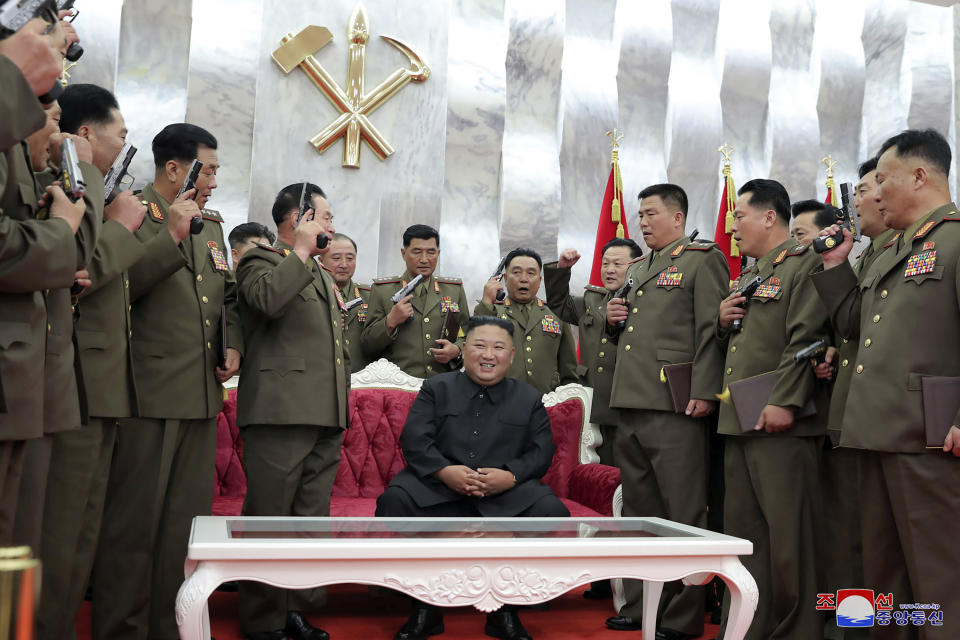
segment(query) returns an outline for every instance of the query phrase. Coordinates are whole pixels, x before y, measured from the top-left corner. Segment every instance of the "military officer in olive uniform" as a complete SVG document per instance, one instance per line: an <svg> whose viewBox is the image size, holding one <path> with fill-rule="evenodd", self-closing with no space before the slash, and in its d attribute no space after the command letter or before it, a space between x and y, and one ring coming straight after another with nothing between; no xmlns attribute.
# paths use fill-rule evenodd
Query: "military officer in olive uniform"
<svg viewBox="0 0 960 640"><path fill-rule="evenodd" d="M249 516L328 516L332 486L337 472L343 433L349 422L348 392L350 371L342 324L344 300L331 273L313 258L335 249L332 242L323 250L317 248L318 234L334 235L331 207L318 186L307 183L311 206L297 224L303 182L281 189L273 208L274 219L278 219L278 240L274 248L265 245L248 250L238 265L237 274L246 358L239 382L237 419L244 445L244 466L248 485L242 514ZM288 591L257 582L242 582L239 591L239 613L246 637L252 640L326 640L328 634L308 623L302 612L315 606L316 594L311 591Z"/></svg>
<svg viewBox="0 0 960 640"><path fill-rule="evenodd" d="M483 299L474 308L474 315L494 316L510 320L514 325L514 340L517 345L517 354L508 371L508 376L525 381L544 393L549 393L561 385L578 382L575 346L572 331L537 295L541 281L542 260L533 249L517 248L508 253L504 262L504 277L506 281L506 298L502 301L496 301L497 292L504 288L500 277L493 277L484 287Z"/></svg>
<svg viewBox="0 0 960 640"><path fill-rule="evenodd" d="M361 335L369 313L370 286L356 283L352 279L356 269L358 249L355 242L345 234L333 233L329 250L321 256L322 263L332 274L344 300L349 308L344 317L345 326L344 333L345 344L350 352L351 372L361 371L368 363L361 347ZM359 298L361 302L350 303Z"/></svg>
<svg viewBox="0 0 960 640"><path fill-rule="evenodd" d="M34 78L36 69L28 69L29 81L3 47L12 46L11 54L33 51L24 39L32 38L41 52L48 53L45 39L30 26L0 43L0 83L4 87L0 103L0 266L0 381L0 545L12 545L13 525L20 491L26 440L42 437L47 407L78 404L75 382L72 396L68 391L51 398L44 398L44 364L49 328L44 291L71 287L78 269L87 259L87 248L93 249L80 229L91 221L86 205L96 195L96 184L91 189L91 199L71 203L59 187L47 189L52 196L48 219L36 220L37 190L26 139L30 133L43 127L47 116L36 97L33 85L49 87L54 81ZM27 69L33 64L33 58L19 60Z"/></svg>
<svg viewBox="0 0 960 640"><path fill-rule="evenodd" d="M94 253L87 267L90 284L84 288L74 307L78 355L84 376L84 389L89 419L79 430L64 431L54 434L42 527L43 585L37 619L39 639L57 640L68 637L83 599L100 528L104 497L114 448L118 419L137 414L130 345L130 297L126 270L143 255L143 245L134 237L147 208L133 192L123 191L104 207L104 218ZM75 134L90 142L95 168L105 174L124 143L126 127L115 98L108 90L90 84L71 84L59 99L62 110L59 128L66 133Z"/></svg>
<svg viewBox="0 0 960 640"><path fill-rule="evenodd" d="M689 204L684 190L675 184L657 184L640 191L640 227L650 253L630 266L625 277L635 283L627 298L613 298L606 307L606 324L618 347L616 371L613 377L610 403L619 413L616 447L622 479L625 516L655 516L706 528L709 439L712 423L705 418L716 411L723 356L715 336L716 310L728 291L729 275L724 254L711 242L693 242L683 234ZM703 586L684 586L679 581L665 585L661 600L657 636L665 640L699 637L703 633L705 596ZM642 605L642 582L625 580L626 605L606 625L618 630L639 629ZM665 366L691 364L689 398L684 399L678 413L663 370Z"/></svg>
<svg viewBox="0 0 960 640"><path fill-rule="evenodd" d="M841 245L822 254L824 270L812 277L840 335L858 344L842 420L841 446L860 450L860 500L865 582L879 594L893 594L893 611L899 611L899 603L937 603L943 613L941 625L874 625L870 637L895 638L953 638L960 636L960 612L960 593L956 588L956 571L960 558L956 543L960 536L960 412L935 426L947 434L940 446L928 448L925 427L923 379L960 376L960 212L950 200L948 180L952 156L948 141L937 131L906 130L883 143L877 160L875 197L886 224L897 231L885 249L860 278L846 259L853 245L848 231ZM957 396L946 399L945 411L953 411Z"/></svg>
<svg viewBox="0 0 960 640"><path fill-rule="evenodd" d="M617 412L608 405L616 360L616 350L604 328L607 303L615 291L622 286L629 263L641 255L641 249L632 239L614 238L603 247L601 273L604 286L585 285L583 296L571 296L569 290L571 268L579 261L580 255L574 248L562 251L558 261L544 265L543 273L548 307L556 311L560 319L579 328L580 362L576 369L581 383L594 389L590 420L600 426L603 442L597 450L601 463L615 466L614 437L616 432Z"/></svg>
<svg viewBox="0 0 960 640"><path fill-rule="evenodd" d="M401 253L407 269L401 276L375 279L370 293L368 314L361 336L361 344L366 358L370 361L385 357L411 376L425 378L448 371L456 370L459 366L463 336L469 316L468 304L461 279L434 275L440 252L438 231L427 225L415 224L404 231ZM440 336L448 311L459 318L457 335L451 335L449 341ZM418 276L422 275L423 279L413 292L396 303L391 302L391 296Z"/></svg>
<svg viewBox="0 0 960 640"><path fill-rule="evenodd" d="M121 419L104 510L103 524L92 580L94 588L94 638L177 637L173 603L183 578L183 565L192 517L211 513L217 430L216 416L222 408L224 392L221 384L238 370L242 346L234 275L228 266L220 215L203 207L216 185L217 141L208 131L186 123L167 125L152 141L156 178L141 191L149 210L136 235L145 248L142 257L129 268L133 367L140 417ZM194 158L204 163L195 189L176 197ZM221 312L227 313L227 351L224 366L220 367L219 328ZM199 216L204 224L199 234L190 235L190 220Z"/></svg>
<svg viewBox="0 0 960 640"><path fill-rule="evenodd" d="M819 459L826 422L826 414L798 418L794 415L817 395L817 381L810 366L794 364L794 353L816 341L830 339L826 311L807 276L820 263L816 253L792 239L789 231L790 209L789 196L781 184L773 180L755 179L740 187L732 230L742 254L756 259L756 263L742 273L738 283L746 283L759 274L762 282L745 309L746 299L735 291L720 303L717 332L726 353L723 382L725 399L730 383L775 371L776 383L755 425L741 426L734 405L727 400L720 404L719 431L725 438L724 533L751 540L755 552L742 560L759 585L759 605L747 638L753 640L780 638L823 638L823 618L813 605L818 591L816 546L820 506ZM742 319L742 331L730 330L735 319Z"/></svg>

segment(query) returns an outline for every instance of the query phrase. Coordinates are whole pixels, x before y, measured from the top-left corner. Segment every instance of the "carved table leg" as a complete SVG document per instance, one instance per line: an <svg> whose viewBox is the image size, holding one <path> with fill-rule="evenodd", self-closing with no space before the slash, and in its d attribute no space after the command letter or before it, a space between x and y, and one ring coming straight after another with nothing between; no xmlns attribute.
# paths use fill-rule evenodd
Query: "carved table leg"
<svg viewBox="0 0 960 640"><path fill-rule="evenodd" d="M723 570L716 572L725 582L729 591L730 601L730 608L724 640L743 640L752 622L759 600L759 591L754 578L735 556L723 560Z"/></svg>
<svg viewBox="0 0 960 640"><path fill-rule="evenodd" d="M660 599L663 587L663 583L658 581L648 581L646 579L643 583L642 606L642 640L655 640L656 622Z"/></svg>
<svg viewBox="0 0 960 640"><path fill-rule="evenodd" d="M205 640L210 638L210 626L207 600L219 582L210 566L203 563L197 563L193 571L181 586L176 599L175 612L181 640ZM191 569L188 564L187 570Z"/></svg>

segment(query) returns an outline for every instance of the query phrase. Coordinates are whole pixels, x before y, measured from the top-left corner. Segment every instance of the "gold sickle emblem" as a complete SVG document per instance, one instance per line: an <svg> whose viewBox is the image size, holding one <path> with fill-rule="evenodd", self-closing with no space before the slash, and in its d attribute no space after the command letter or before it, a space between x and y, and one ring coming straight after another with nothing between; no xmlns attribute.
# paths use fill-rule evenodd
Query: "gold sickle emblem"
<svg viewBox="0 0 960 640"><path fill-rule="evenodd" d="M341 137L345 137L342 166L359 168L360 141L364 140L381 160L391 155L395 150L369 120L369 115L410 82L425 82L432 72L426 62L412 47L397 39L381 34L385 41L403 53L409 61L409 68L399 68L369 92L365 92L365 50L369 32L366 12L359 3L350 18L348 33L350 43L346 92L342 88L314 57L314 53L334 39L327 28L309 25L295 36L288 33L282 40L282 44L271 56L284 72L288 73L298 66L303 70L341 115L309 140L321 154Z"/></svg>

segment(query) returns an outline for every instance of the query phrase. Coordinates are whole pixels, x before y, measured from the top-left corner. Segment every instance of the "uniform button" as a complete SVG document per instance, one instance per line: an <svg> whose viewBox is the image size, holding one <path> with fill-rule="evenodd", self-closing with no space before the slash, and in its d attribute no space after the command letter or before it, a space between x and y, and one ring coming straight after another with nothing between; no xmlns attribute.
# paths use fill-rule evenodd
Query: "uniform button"
<svg viewBox="0 0 960 640"><path fill-rule="evenodd" d="M196 277L196 279L198 282L202 282L203 277L202 274L198 274Z"/></svg>
<svg viewBox="0 0 960 640"><path fill-rule="evenodd" d="M125 288L129 288L129 280L125 280Z"/></svg>
<svg viewBox="0 0 960 640"><path fill-rule="evenodd" d="M629 332L627 333L635 331L633 326L629 326L627 330Z"/></svg>
<svg viewBox="0 0 960 640"><path fill-rule="evenodd" d="M632 310L633 315L634 314L638 313L638 308L634 307Z"/></svg>
<svg viewBox="0 0 960 640"><path fill-rule="evenodd" d="M205 321L205 325L208 327L211 326L209 319L206 319Z"/></svg>
<svg viewBox="0 0 960 640"><path fill-rule="evenodd" d="M344 341L346 345L349 345L350 343L349 339L345 339L345 341Z"/></svg>
<svg viewBox="0 0 960 640"><path fill-rule="evenodd" d="M132 306L130 305L128 305L128 311L131 311L132 310Z"/></svg>
<svg viewBox="0 0 960 640"><path fill-rule="evenodd" d="M504 314L500 316L502 320L503 319L507 319L507 315Z"/></svg>
<svg viewBox="0 0 960 640"><path fill-rule="evenodd" d="M608 340L605 337L601 339L601 343L604 344L606 344Z"/></svg>
<svg viewBox="0 0 960 640"><path fill-rule="evenodd" d="M530 376L534 375L533 374L532 371L527 371L527 375Z"/></svg>
<svg viewBox="0 0 960 640"><path fill-rule="evenodd" d="M532 337L528 335L527 337L526 335L526 341L528 341L528 342L532 340Z"/></svg>
<svg viewBox="0 0 960 640"><path fill-rule="evenodd" d="M425 323L429 323L430 320L429 317L424 317L423 322Z"/></svg>
<svg viewBox="0 0 960 640"><path fill-rule="evenodd" d="M726 370L726 374L728 375L732 374L732 368L728 367Z"/></svg>
<svg viewBox="0 0 960 640"><path fill-rule="evenodd" d="M425 368L429 371L433 371L432 366L429 365Z"/></svg>
<svg viewBox="0 0 960 640"><path fill-rule="evenodd" d="M864 342L864 346L869 348L871 346L872 342L873 341L869 338L867 338Z"/></svg>
<svg viewBox="0 0 960 640"><path fill-rule="evenodd" d="M847 344L848 343L848 339L844 338L842 338L842 342L843 344Z"/></svg>
<svg viewBox="0 0 960 640"><path fill-rule="evenodd" d="M879 322L881 317L880 314L876 314L873 318L873 322L876 323L878 323Z"/></svg>
<svg viewBox="0 0 960 640"><path fill-rule="evenodd" d="M338 357L336 361L337 365L341 365L341 359L339 358Z"/></svg>
<svg viewBox="0 0 960 640"><path fill-rule="evenodd" d="M50 333L52 331L52 327L50 323L49 325L48 323L47 328L48 333Z"/></svg>
<svg viewBox="0 0 960 640"><path fill-rule="evenodd" d="M132 337L132 330L129 330L128 333L128 337Z"/></svg>
<svg viewBox="0 0 960 640"><path fill-rule="evenodd" d="M533 361L532 358L527 358L527 362L530 363L534 362Z"/></svg>
<svg viewBox="0 0 960 640"><path fill-rule="evenodd" d="M598 356L602 358L606 354L602 351L598 353Z"/></svg>
<svg viewBox="0 0 960 640"><path fill-rule="evenodd" d="M603 372L603 368L604 367L600 366L597 369L598 374Z"/></svg>
<svg viewBox="0 0 960 640"><path fill-rule="evenodd" d="M335 345L338 346L340 345L340 343L338 339L335 339Z"/></svg>
<svg viewBox="0 0 960 640"><path fill-rule="evenodd" d="M209 342L208 343L207 341L206 346L209 351L212 347L211 343Z"/></svg>
<svg viewBox="0 0 960 640"><path fill-rule="evenodd" d="M737 348L735 345L731 347L730 352L732 353L736 353L737 349Z"/></svg>
<svg viewBox="0 0 960 640"><path fill-rule="evenodd" d="M637 297L641 297L643 294L643 290L638 290L637 295Z"/></svg>
<svg viewBox="0 0 960 640"><path fill-rule="evenodd" d="M532 351L532 347L531 346L527 346L526 349L527 352L531 352Z"/></svg>
<svg viewBox="0 0 960 640"><path fill-rule="evenodd" d="M471 451L471 452L468 453L468 457L472 459L477 457L475 456L477 455L476 453Z"/></svg>
<svg viewBox="0 0 960 640"><path fill-rule="evenodd" d="M843 367L847 367L849 363L849 360L844 358L841 364Z"/></svg>
<svg viewBox="0 0 960 640"><path fill-rule="evenodd" d="M431 355L431 353L430 349L427 349L426 352L427 355Z"/></svg>
<svg viewBox="0 0 960 640"><path fill-rule="evenodd" d="M626 351L629 351L631 349L631 345L626 345L625 348Z"/></svg>
<svg viewBox="0 0 960 640"><path fill-rule="evenodd" d="M477 437L479 436L479 432L478 430L474 430L472 433L473 436ZM479 416L479 412L477 412L476 415Z"/></svg>
<svg viewBox="0 0 960 640"><path fill-rule="evenodd" d="M880 293L882 299L886 299L888 296L888 290L885 289L881 291L881 295Z"/></svg>
<svg viewBox="0 0 960 640"><path fill-rule="evenodd" d="M858 374L862 373L863 369L864 369L863 365L857 365L856 370L856 371Z"/></svg>
<svg viewBox="0 0 960 640"><path fill-rule="evenodd" d="M208 303L208 297L203 295L201 299L203 303Z"/></svg>
<svg viewBox="0 0 960 640"><path fill-rule="evenodd" d="M425 339L430 339L430 334L428 333L425 334Z"/></svg>

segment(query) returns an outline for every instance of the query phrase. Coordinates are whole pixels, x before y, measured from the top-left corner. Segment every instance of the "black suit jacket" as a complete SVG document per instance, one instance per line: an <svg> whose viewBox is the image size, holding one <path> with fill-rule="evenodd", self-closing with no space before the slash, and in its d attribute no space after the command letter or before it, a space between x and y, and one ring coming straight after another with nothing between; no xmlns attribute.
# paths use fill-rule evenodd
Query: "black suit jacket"
<svg viewBox="0 0 960 640"><path fill-rule="evenodd" d="M450 489L432 474L448 465L463 465L473 468L494 467L508 470L516 476L517 486L500 494L484 498L474 498L478 511L488 517L514 517L553 490L539 481L550 466L555 449L549 419L538 390L523 381L508 378L489 388L477 385L463 372L449 372L425 380L409 413L399 442L408 465L393 478L391 485L404 488L421 508L459 500L465 497Z"/></svg>

